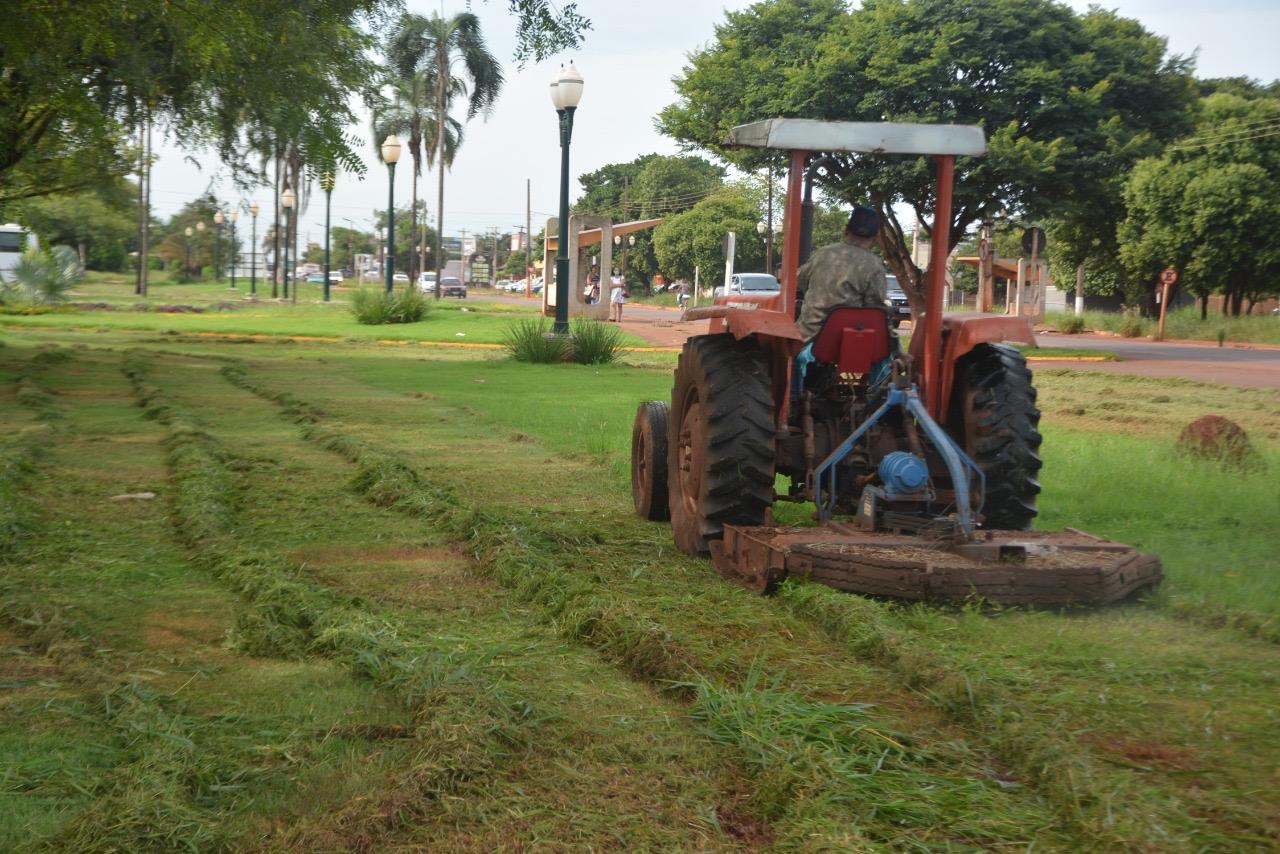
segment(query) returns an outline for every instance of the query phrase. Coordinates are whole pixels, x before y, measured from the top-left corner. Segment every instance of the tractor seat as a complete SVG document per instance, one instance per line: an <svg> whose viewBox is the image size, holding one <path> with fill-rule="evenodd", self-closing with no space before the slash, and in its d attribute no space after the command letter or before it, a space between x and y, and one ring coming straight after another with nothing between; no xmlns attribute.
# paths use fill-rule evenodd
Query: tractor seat
<svg viewBox="0 0 1280 854"><path fill-rule="evenodd" d="M888 317L885 309L842 307L831 312L813 341L812 354L817 362L836 365L841 374L865 375L877 364L887 359L892 351Z"/></svg>

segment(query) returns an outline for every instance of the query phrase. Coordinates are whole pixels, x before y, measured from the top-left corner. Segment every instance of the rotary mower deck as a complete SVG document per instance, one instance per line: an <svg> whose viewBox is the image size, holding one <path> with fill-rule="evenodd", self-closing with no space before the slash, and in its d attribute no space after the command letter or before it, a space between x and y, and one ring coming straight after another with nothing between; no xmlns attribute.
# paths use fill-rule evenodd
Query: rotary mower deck
<svg viewBox="0 0 1280 854"><path fill-rule="evenodd" d="M1162 573L1158 557L1072 529L1060 532L984 531L976 541L957 544L946 539L867 531L850 522L832 521L818 527L794 528L725 525L724 538L711 544L711 556L718 573L766 595L788 576L802 577L843 590L904 599L957 602L975 597L995 604L1074 605L1101 605L1120 601L1159 584Z"/></svg>

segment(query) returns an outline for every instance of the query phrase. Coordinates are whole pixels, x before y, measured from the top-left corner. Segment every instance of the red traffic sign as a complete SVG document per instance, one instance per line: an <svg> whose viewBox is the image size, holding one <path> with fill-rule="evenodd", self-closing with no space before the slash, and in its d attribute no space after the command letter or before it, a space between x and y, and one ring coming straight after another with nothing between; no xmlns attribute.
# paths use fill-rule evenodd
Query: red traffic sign
<svg viewBox="0 0 1280 854"><path fill-rule="evenodd" d="M1179 279L1179 272L1174 268L1170 267L1163 270L1160 274L1160 280L1162 284L1170 286L1175 285Z"/></svg>

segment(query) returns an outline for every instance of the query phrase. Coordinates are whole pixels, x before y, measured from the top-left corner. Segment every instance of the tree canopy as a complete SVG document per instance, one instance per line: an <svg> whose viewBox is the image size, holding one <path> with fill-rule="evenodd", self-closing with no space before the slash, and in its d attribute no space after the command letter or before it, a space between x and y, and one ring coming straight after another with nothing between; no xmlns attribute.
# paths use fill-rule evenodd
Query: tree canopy
<svg viewBox="0 0 1280 854"><path fill-rule="evenodd" d="M660 269L670 275L693 281L695 267L699 267L703 281L718 281L725 262L722 241L727 232L734 231L737 236L736 268L742 270L763 270L765 245L755 232L759 216L759 200L746 188L739 186L727 187L695 204L692 208L669 219L654 233L654 248Z"/></svg>
<svg viewBox="0 0 1280 854"><path fill-rule="evenodd" d="M763 151L726 151L720 143L733 125L775 116L844 120L979 124L987 131L987 156L958 159L951 230L952 248L974 224L1006 208L1033 218L1095 210L1099 198L1114 190L1134 159L1159 152L1163 142L1186 130L1193 91L1189 60L1167 54L1165 42L1133 21L1096 8L1082 15L1053 0L869 0L851 11L839 0L770 0L728 15L713 44L694 55L675 83L681 100L662 111L658 127L683 142L708 149L748 169L762 163ZM925 157L837 157L817 180L827 192L847 202L875 205L886 219L879 240L886 259L919 312L921 271L912 264L905 230L894 208L910 208L929 229L932 218L934 169Z"/></svg>
<svg viewBox="0 0 1280 854"><path fill-rule="evenodd" d="M1245 300L1252 301L1280 291L1280 246L1270 237L1280 216L1280 98L1252 98L1221 92L1205 99L1195 134L1169 147L1162 155L1138 162L1123 193L1129 214L1120 227L1121 257L1130 274L1150 288L1160 270L1170 265L1182 271L1182 284L1202 300L1215 291L1225 294L1224 308L1238 315Z"/></svg>

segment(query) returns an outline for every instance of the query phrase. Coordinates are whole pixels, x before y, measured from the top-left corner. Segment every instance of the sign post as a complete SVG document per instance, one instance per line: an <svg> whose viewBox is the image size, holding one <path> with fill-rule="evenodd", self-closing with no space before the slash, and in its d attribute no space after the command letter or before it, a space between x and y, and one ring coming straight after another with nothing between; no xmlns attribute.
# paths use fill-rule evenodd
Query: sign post
<svg viewBox="0 0 1280 854"><path fill-rule="evenodd" d="M1170 267L1163 270L1160 274L1160 280L1162 287L1158 328L1156 340L1164 340L1165 323L1171 288L1179 281L1179 273L1175 268Z"/></svg>

